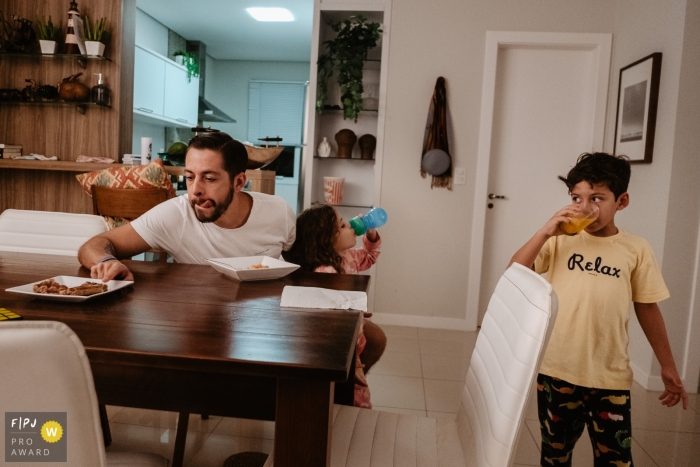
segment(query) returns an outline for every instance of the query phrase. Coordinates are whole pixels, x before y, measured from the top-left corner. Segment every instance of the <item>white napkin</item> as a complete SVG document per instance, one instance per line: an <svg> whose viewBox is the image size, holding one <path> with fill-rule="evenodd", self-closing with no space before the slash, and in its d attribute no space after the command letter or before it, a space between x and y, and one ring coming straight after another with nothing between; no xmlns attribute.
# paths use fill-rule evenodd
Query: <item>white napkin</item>
<svg viewBox="0 0 700 467"><path fill-rule="evenodd" d="M39 160L58 160L56 156L48 157L41 155L31 153L33 154L22 156L15 156L11 158L16 159L25 159L30 160L34 159Z"/></svg>
<svg viewBox="0 0 700 467"><path fill-rule="evenodd" d="M311 287L285 286L282 293L280 307L301 308L342 309L344 310L351 309L363 311L367 312L367 295L365 292L349 291L342 291L330 289Z"/></svg>

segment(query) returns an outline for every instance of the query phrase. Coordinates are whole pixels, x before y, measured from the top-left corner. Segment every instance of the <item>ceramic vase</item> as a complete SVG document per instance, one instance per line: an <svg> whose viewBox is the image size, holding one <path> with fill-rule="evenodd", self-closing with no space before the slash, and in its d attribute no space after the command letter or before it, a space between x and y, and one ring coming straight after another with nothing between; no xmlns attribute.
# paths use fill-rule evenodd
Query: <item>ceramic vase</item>
<svg viewBox="0 0 700 467"><path fill-rule="evenodd" d="M317 149L317 153L319 157L325 158L330 156L331 152L331 146L326 137L323 137L323 140L319 145Z"/></svg>
<svg viewBox="0 0 700 467"><path fill-rule="evenodd" d="M336 133L335 138L338 147L337 152L338 158L344 158L348 159L352 157L352 151L355 144L357 140L357 137L353 131L349 129L342 129Z"/></svg>
<svg viewBox="0 0 700 467"><path fill-rule="evenodd" d="M43 40L39 40L40 47L42 55L43 54L54 54L56 50L57 46L57 42L55 41Z"/></svg>
<svg viewBox="0 0 700 467"><path fill-rule="evenodd" d="M370 160L374 159L374 151L376 147L376 137L370 134L366 134L359 138L359 144L361 155L361 159Z"/></svg>
<svg viewBox="0 0 700 467"><path fill-rule="evenodd" d="M90 56L102 56L104 52L105 48L105 44L97 41L85 41L86 54Z"/></svg>

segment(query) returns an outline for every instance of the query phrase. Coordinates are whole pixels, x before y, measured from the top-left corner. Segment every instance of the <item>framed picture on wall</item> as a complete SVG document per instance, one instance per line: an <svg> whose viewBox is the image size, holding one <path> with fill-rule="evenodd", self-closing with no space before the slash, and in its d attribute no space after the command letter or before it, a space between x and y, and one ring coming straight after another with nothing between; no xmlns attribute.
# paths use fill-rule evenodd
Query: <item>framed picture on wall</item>
<svg viewBox="0 0 700 467"><path fill-rule="evenodd" d="M651 163L653 154L659 87L662 53L658 52L643 58L621 69L619 81L616 124L614 146L614 155L627 155L632 163Z"/></svg>

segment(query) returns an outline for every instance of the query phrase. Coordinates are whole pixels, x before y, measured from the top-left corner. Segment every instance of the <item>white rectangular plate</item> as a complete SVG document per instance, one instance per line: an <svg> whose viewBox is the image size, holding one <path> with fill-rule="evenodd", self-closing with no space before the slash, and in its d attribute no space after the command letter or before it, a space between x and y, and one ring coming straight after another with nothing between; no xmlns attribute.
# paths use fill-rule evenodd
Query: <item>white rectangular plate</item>
<svg viewBox="0 0 700 467"><path fill-rule="evenodd" d="M280 278L285 276L299 268L300 266L266 256L253 256L251 257L225 258L204 258L208 263L218 271L236 280L241 281L272 280ZM251 266L261 264L269 267L260 269L251 269Z"/></svg>
<svg viewBox="0 0 700 467"><path fill-rule="evenodd" d="M7 289L5 290L8 292L24 294L32 296L38 299L54 301L73 302L82 302L106 295L115 291L133 284L133 281L128 281L112 280L107 283L108 291L88 296L61 295L55 294L47 294L37 293L33 291L33 286L44 281L39 281L32 283ZM52 278L58 283L70 287L75 287L87 282L85 281L101 283L101 280L80 277L68 276L57 276Z"/></svg>

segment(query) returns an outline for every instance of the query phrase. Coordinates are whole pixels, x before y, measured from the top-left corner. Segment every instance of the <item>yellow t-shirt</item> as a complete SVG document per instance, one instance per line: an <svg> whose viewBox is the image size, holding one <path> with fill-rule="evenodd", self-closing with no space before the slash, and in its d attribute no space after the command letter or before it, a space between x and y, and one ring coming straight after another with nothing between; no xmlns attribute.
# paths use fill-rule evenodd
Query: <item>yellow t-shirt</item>
<svg viewBox="0 0 700 467"><path fill-rule="evenodd" d="M536 273L545 273L559 299L558 316L541 367L541 373L584 387L617 390L630 390L633 376L629 363L628 348L629 337L628 330L630 302L655 303L668 298L669 294L650 246L645 239L620 231L616 235L601 238L590 235L584 231L572 237L562 235L550 238L541 250L535 263Z"/></svg>

